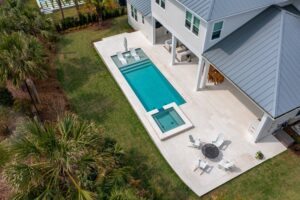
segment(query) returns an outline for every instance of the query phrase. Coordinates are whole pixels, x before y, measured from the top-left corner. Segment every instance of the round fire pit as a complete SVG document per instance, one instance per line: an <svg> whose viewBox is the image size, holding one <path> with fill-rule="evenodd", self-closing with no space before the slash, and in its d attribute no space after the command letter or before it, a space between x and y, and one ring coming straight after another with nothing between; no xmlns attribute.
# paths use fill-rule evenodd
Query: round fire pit
<svg viewBox="0 0 300 200"><path fill-rule="evenodd" d="M204 146L203 144L202 151L203 155L208 158L210 159L214 159L218 157L220 152L219 148L213 144L205 144Z"/></svg>

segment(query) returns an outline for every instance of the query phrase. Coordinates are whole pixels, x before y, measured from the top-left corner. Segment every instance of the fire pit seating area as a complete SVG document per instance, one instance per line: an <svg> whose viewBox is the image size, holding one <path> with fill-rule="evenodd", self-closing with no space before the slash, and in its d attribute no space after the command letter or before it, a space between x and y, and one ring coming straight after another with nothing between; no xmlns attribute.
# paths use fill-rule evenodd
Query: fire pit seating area
<svg viewBox="0 0 300 200"><path fill-rule="evenodd" d="M226 142L228 143L225 139L223 134L219 134L215 140L211 142L207 143L202 143L200 139L196 139L191 135L189 135L189 139L191 144L189 147L191 147L195 149L200 150L201 154L200 152L199 160L196 161L196 166L194 170L195 172L199 169L201 170L201 174L205 173L203 172L209 173L208 169L212 170L214 167L213 168L214 163L217 163L218 169L227 171L231 171L234 170L235 165L233 161L230 161L224 158L223 157L222 151L223 151L228 147L224 148Z"/></svg>

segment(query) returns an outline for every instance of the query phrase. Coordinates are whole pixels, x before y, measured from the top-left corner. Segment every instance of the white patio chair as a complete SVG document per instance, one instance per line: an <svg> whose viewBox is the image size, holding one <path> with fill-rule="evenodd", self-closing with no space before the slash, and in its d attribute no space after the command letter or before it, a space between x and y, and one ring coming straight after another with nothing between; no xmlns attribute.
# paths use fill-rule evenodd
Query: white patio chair
<svg viewBox="0 0 300 200"><path fill-rule="evenodd" d="M164 42L164 46L167 50L167 51L171 52L172 39L169 39Z"/></svg>
<svg viewBox="0 0 300 200"><path fill-rule="evenodd" d="M186 61L188 57L189 56L193 53L189 50L184 51L179 53L177 53L177 57L180 62Z"/></svg>
<svg viewBox="0 0 300 200"><path fill-rule="evenodd" d="M140 56L139 56L134 48L130 49L131 56L134 57L135 61L137 61L141 60Z"/></svg>
<svg viewBox="0 0 300 200"><path fill-rule="evenodd" d="M127 63L127 62L122 53L121 52L117 52L117 56L119 60L122 64L122 65L126 65Z"/></svg>
<svg viewBox="0 0 300 200"><path fill-rule="evenodd" d="M208 162L203 160L200 160L200 158L197 162L196 166L194 170L195 171L199 169L203 171L202 172L201 174L205 171L208 166Z"/></svg>
<svg viewBox="0 0 300 200"><path fill-rule="evenodd" d="M224 139L224 135L223 134L219 134L216 140L211 142L213 143L211 144L213 144L219 148L222 146L225 140Z"/></svg>
<svg viewBox="0 0 300 200"><path fill-rule="evenodd" d="M231 170L234 166L234 163L231 161L227 161L229 160L222 159L218 164L219 168L225 169L227 172L227 170Z"/></svg>
<svg viewBox="0 0 300 200"><path fill-rule="evenodd" d="M189 139L192 145L189 147L200 149L201 147L202 142L201 141L200 139L196 140L194 139L192 135L189 135Z"/></svg>

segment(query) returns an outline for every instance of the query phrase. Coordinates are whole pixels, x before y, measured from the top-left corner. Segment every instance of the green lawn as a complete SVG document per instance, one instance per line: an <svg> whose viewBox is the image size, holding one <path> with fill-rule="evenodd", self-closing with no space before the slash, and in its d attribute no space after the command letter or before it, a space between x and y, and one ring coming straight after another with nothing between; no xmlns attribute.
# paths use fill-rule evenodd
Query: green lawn
<svg viewBox="0 0 300 200"><path fill-rule="evenodd" d="M73 111L85 119L93 120L104 126L107 135L116 139L132 158L131 162L135 162L137 171L143 179L144 183L154 191L157 199L184 200L199 199L185 186L172 170L160 154L135 114L131 107L101 60L93 48L92 41L96 41L106 37L130 30L126 20L126 16L113 20L112 28L108 30L97 31L89 29L67 34L63 36L59 44L59 52L57 57L58 77L62 84L70 101ZM237 199L279 199L277 200L299 199L300 191L300 158L288 151L248 172L203 197L202 199L224 199L228 200Z"/></svg>

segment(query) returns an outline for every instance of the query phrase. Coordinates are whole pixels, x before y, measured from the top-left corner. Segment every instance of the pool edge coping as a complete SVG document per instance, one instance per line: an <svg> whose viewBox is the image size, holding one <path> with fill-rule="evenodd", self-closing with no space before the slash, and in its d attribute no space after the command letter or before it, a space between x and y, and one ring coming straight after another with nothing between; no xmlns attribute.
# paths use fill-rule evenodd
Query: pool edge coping
<svg viewBox="0 0 300 200"><path fill-rule="evenodd" d="M152 115L159 113L159 109L155 109L146 113L147 118L151 125L155 131L156 135L160 138L158 139L163 140L161 141L168 139L181 133L194 127L194 126L191 122L179 107L175 102L173 102L164 106L163 107L165 110L170 108L174 108L174 109L184 122L184 124L176 128L175 128L163 133L160 129L158 125L155 121Z"/></svg>

